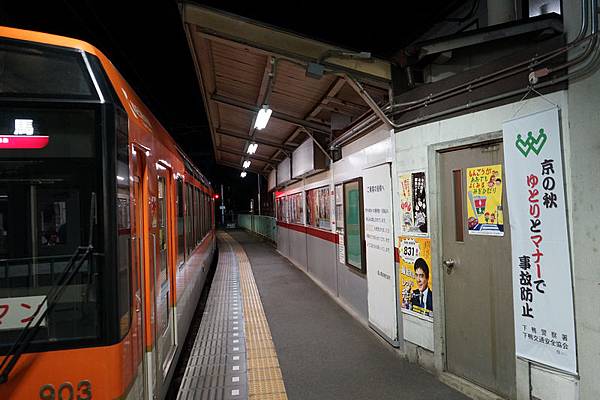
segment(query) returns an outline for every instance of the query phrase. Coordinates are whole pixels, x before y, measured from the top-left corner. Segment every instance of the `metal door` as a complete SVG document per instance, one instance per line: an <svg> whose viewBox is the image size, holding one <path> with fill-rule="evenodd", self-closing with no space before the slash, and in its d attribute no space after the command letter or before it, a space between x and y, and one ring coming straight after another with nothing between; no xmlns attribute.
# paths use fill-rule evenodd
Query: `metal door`
<svg viewBox="0 0 600 400"><path fill-rule="evenodd" d="M133 246L132 253L134 255L133 262L136 280L135 306L136 314L134 319L141 331L136 344L141 356L143 377L142 386L142 399L148 399L153 390L153 380L149 374L148 360L151 356L151 337L147 336L149 331L146 324L150 320L150 316L146 314L146 302L147 298L145 274L145 247L146 238L145 231L146 223L144 211L147 197L147 192L145 192L145 174L143 161L139 155L140 152L134 152L134 158L133 185L133 206L134 210L131 214L133 218L131 225L134 229L132 237Z"/></svg>
<svg viewBox="0 0 600 400"><path fill-rule="evenodd" d="M175 346L173 307L171 296L170 237L170 224L172 220L170 216L172 211L170 183L168 179L169 175L163 167L159 173L157 181L158 185L157 198L157 231L153 239L158 266L155 270L156 316L158 363L157 368L161 369L163 380L167 372L174 354Z"/></svg>
<svg viewBox="0 0 600 400"><path fill-rule="evenodd" d="M442 255L444 267L444 290L447 370L505 397L512 399L516 398L513 304L512 292L510 231L505 189L502 181L502 203L498 209L503 217L503 236L479 235L469 233L469 222L474 229L474 219L468 220L468 204L475 204L467 189L467 168L501 165L504 172L502 142L496 142L440 153L442 209ZM488 183L484 182L487 189Z"/></svg>

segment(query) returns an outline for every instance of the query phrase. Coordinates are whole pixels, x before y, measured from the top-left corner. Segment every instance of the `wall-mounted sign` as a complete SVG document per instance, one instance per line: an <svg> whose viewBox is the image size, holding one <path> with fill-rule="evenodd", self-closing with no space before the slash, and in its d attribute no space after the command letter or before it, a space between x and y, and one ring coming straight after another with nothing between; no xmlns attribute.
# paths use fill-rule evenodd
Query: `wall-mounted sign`
<svg viewBox="0 0 600 400"><path fill-rule="evenodd" d="M345 264L345 257L346 257L345 253L344 236L344 232L343 228L337 230L338 234L338 257L339 261L341 264Z"/></svg>
<svg viewBox="0 0 600 400"><path fill-rule="evenodd" d="M415 172L401 175L400 176L400 198L401 234L420 236L426 236L428 233L428 221L426 195L426 178L425 172Z"/></svg>
<svg viewBox="0 0 600 400"><path fill-rule="evenodd" d="M503 126L503 143L505 156L506 176L511 235L516 352L518 356L575 374L577 369L570 253L567 229L562 156L558 108L506 122Z"/></svg>
<svg viewBox="0 0 600 400"><path fill-rule="evenodd" d="M501 164L468 168L466 169L467 189L467 224L469 234L477 235L500 236L504 236L504 227L502 205L502 191L503 185L502 166Z"/></svg>
<svg viewBox="0 0 600 400"><path fill-rule="evenodd" d="M399 241L399 280L401 299L401 307L403 312L425 317L432 320L433 316L432 270L431 265L431 259L430 238L425 238L400 236Z"/></svg>
<svg viewBox="0 0 600 400"><path fill-rule="evenodd" d="M12 330L24 328L32 319L39 306L43 303L38 314L38 319L45 311L48 305L44 301L47 296L29 296L27 297L12 297L0 299L0 330ZM40 324L45 327L46 321L42 320ZM29 326L33 326L34 322Z"/></svg>
<svg viewBox="0 0 600 400"><path fill-rule="evenodd" d="M394 253L392 198L390 165L386 164L363 170L364 208L364 225L366 248L369 322L383 334L393 341L397 340L397 317L395 275Z"/></svg>

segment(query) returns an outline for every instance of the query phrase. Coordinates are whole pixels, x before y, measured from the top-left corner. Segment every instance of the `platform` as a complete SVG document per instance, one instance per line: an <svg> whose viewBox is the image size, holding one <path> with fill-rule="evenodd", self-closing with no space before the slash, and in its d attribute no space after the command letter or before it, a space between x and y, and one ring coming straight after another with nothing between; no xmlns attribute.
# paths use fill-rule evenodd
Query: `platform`
<svg viewBox="0 0 600 400"><path fill-rule="evenodd" d="M321 289L304 273L279 254L271 244L243 231L219 232L219 260L206 307L177 399L295 399L299 400L352 399L430 399L451 400L468 398L443 384L427 372L403 359L373 332L352 317Z"/></svg>

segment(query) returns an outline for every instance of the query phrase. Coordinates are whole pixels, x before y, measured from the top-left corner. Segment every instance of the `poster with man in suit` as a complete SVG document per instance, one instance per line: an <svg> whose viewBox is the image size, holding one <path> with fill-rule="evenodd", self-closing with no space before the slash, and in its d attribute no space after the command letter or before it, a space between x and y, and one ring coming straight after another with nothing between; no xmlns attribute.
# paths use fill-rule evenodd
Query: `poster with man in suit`
<svg viewBox="0 0 600 400"><path fill-rule="evenodd" d="M417 315L431 319L433 318L433 304L432 279L430 238L408 237L400 237L399 239L399 267L400 291L402 298L402 311L408 313Z"/></svg>

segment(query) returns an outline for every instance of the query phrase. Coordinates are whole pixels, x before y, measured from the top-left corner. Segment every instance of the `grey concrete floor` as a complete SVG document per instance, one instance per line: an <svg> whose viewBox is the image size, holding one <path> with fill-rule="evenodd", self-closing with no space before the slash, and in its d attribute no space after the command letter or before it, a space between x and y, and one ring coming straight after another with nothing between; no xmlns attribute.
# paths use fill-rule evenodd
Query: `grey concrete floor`
<svg viewBox="0 0 600 400"><path fill-rule="evenodd" d="M289 400L367 399L422 400L451 400L468 398L442 383L429 373L403 359L395 353L372 332L357 321L345 311L307 276L278 253L272 245L250 234L240 231L228 231L241 244L249 257L276 348Z"/></svg>

